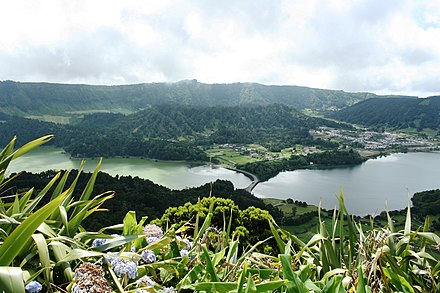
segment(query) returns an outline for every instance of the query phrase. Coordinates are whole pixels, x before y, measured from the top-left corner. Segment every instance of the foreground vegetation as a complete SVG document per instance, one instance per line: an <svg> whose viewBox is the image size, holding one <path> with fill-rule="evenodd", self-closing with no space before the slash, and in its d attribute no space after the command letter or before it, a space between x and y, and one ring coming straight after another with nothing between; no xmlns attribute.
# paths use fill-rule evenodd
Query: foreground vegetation
<svg viewBox="0 0 440 293"><path fill-rule="evenodd" d="M376 227L372 221L368 232L348 214L341 194L339 210L334 212L329 226L320 218L318 232L306 244L292 234L278 227L268 213L254 209L254 213L249 213L248 220L252 223L255 217L264 218L272 236L252 235L260 240L252 245L241 242L243 229L232 230L233 222L237 220L231 205L225 205L215 198L208 198L188 208L189 214L178 214L167 211L157 224L166 225L165 231L155 224L147 224L147 218L137 219L135 212L128 212L120 224L103 228L96 232L88 232L82 226L82 222L101 210L102 204L113 196L112 191L93 196L93 186L98 175L99 164L78 197L72 196L78 180L66 185L69 172L57 174L37 195L32 189L12 194L14 201L7 203L3 200L8 195L8 186L15 178L5 178L6 168L16 158L51 138L44 137L15 150L13 140L0 153L0 187L2 198L0 205L0 288L6 292L93 292L166 292L186 291L227 292L436 292L440 289L439 278L440 269L439 258L440 237L430 232L428 219L423 226L413 230L411 213L408 208L404 229L396 230L389 214L385 227ZM50 197L50 201L40 208L36 208L44 197ZM272 251L260 248L271 242Z"/></svg>

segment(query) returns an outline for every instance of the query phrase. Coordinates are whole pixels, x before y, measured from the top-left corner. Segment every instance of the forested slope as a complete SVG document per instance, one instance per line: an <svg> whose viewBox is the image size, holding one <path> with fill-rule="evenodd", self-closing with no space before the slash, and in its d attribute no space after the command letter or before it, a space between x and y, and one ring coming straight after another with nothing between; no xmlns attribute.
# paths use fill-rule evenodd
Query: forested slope
<svg viewBox="0 0 440 293"><path fill-rule="evenodd" d="M265 105L275 103L290 105L300 109L310 108L316 110L339 109L371 97L379 97L370 93L350 93L342 91L318 89L295 86L270 86L253 83L211 84L205 84L192 80L173 83L150 83L129 85L107 86L68 84L34 83L25 83L9 81L0 82L0 111L7 113L19 115L69 115L73 112L80 111L93 111L134 112L152 105L165 104L173 104L199 106Z"/></svg>
<svg viewBox="0 0 440 293"><path fill-rule="evenodd" d="M6 143L8 139L16 135L19 139L18 144L39 137L48 133L55 134L54 144L63 148L74 156L79 157L114 156L144 156L157 159L190 160L207 160L206 156L201 147L211 145L215 143L258 143L274 149L281 149L296 143L307 142L313 140L308 131L313 128L320 126L347 127L325 119L307 116L292 108L285 105L276 104L267 106L227 107L198 107L163 105L151 106L146 109L130 115L126 115L110 113L98 113L86 115L82 121L77 124L63 125L0 114L0 130L3 135L0 139L2 143Z"/></svg>
<svg viewBox="0 0 440 293"><path fill-rule="evenodd" d="M333 114L332 117L347 122L368 126L383 126L400 129L407 128L412 128L422 130L426 128L435 129L440 129L440 96L434 96L425 99L411 98L395 98L379 99L375 98L360 102L352 106L339 111Z"/></svg>
<svg viewBox="0 0 440 293"><path fill-rule="evenodd" d="M275 219L279 219L283 216L280 211L266 204L262 200L243 190L236 190L231 182L219 180L211 184L206 184L199 187L189 188L181 190L172 190L166 187L156 184L149 180L130 176L111 176L101 171L95 182L94 191L97 195L106 191L111 190L116 192L116 196L105 203L103 207L111 212L97 213L85 223L85 226L93 230L97 230L101 227L114 225L121 222L127 212L134 210L139 217L147 216L150 221L157 218L160 218L167 208L180 206L188 202L196 203L199 198L208 197L212 194L219 197L232 199L239 208L243 209L252 206L268 210L273 215ZM48 179L53 177L56 172L52 171L48 171L38 174L33 174L28 172L24 172L14 180L14 183L9 185L10 191L19 191L31 187L35 187L37 191L43 189L47 183ZM91 174L84 174L79 177L78 188L84 188ZM77 174L77 170L73 170L67 182L70 183ZM42 204L46 203L47 199L42 201ZM81 194L75 194L77 198Z"/></svg>

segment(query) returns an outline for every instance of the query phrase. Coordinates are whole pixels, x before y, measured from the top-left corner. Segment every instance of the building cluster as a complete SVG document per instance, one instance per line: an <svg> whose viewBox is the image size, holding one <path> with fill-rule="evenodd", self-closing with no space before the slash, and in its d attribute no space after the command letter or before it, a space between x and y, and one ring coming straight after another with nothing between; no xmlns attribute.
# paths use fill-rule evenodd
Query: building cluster
<svg viewBox="0 0 440 293"><path fill-rule="evenodd" d="M357 131L348 130L334 129L322 127L316 130L310 130L310 135L319 136L341 140L343 142L352 144L356 143L361 147L367 150L379 150L397 146L414 148L421 147L429 147L434 145L432 140L419 137L409 137L397 133L387 132L377 132L369 130L355 130Z"/></svg>
<svg viewBox="0 0 440 293"><path fill-rule="evenodd" d="M242 146L234 144L221 144L217 146L220 148L230 149L234 150L234 151L253 158L261 160L274 160L282 158L282 154L275 154L261 149L253 148L255 147Z"/></svg>

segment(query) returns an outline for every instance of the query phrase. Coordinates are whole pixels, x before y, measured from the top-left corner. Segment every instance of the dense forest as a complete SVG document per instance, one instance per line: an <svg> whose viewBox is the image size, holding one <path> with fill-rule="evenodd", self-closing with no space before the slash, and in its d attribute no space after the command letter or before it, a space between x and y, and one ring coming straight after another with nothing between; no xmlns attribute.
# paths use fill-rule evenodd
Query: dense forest
<svg viewBox="0 0 440 293"><path fill-rule="evenodd" d="M219 180L215 182L198 187L179 190L172 190L166 187L158 185L149 180L139 178L130 176L111 176L106 173L100 172L96 180L94 188L94 194L99 194L109 191L114 191L117 196L105 202L102 208L109 210L111 212L95 213L93 217L88 219L84 224L87 229L96 231L105 226L110 226L121 222L125 215L129 211L135 211L139 217L147 216L149 220L161 218L167 208L180 206L188 202L192 203L196 203L199 198L208 197L212 195L223 198L230 199L241 209L245 209L251 206L267 210L272 214L275 219L279 219L282 217L281 212L270 205L266 205L263 200L258 198L243 190L235 189L231 182ZM34 174L27 172L23 172L14 180L12 185L7 186L9 188L9 193L16 192L33 187L37 190L41 190L56 173L53 171L47 171L39 174ZM90 173L85 173L80 176L77 184L78 190L82 190L87 183ZM69 176L68 183L72 182L77 174L77 170L73 170ZM78 198L80 194L75 194ZM46 203L43 200L41 204Z"/></svg>
<svg viewBox="0 0 440 293"><path fill-rule="evenodd" d="M299 169L314 168L322 168L338 166L347 166L359 164L365 161L366 159L356 152L352 150L347 151L337 150L332 150L319 153L315 153L306 155L298 155L292 156L288 159L269 161L271 160L250 163L238 166L236 167L256 175L260 180L265 181L275 176L279 173L285 171L291 171Z"/></svg>
<svg viewBox="0 0 440 293"><path fill-rule="evenodd" d="M153 105L164 104L172 104L211 107L212 106L264 105L275 103L290 105L300 109L310 108L316 110L340 109L371 97L381 97L370 93L350 93L342 91L328 90L294 86L269 86L253 83L213 84L206 84L200 83L195 80L188 80L175 83L153 83L113 86L104 86L42 83L25 83L9 81L0 82L0 111L11 114L22 115L54 115L69 116L78 111L90 111L135 112Z"/></svg>
<svg viewBox="0 0 440 293"><path fill-rule="evenodd" d="M289 106L277 104L267 106L231 107L193 107L165 105L153 106L139 112L128 115L109 113L98 113L86 115L79 123L65 125L22 118L5 114L0 114L0 130L2 134L0 143L4 144L14 135L18 136L17 145L49 133L56 135L53 144L64 149L74 157L123 156L137 156L168 160L207 161L205 149L213 144L236 143L258 143L273 151L277 151L296 144L324 144L322 140L313 140L308 131L319 126L328 126L337 128L350 127L325 119L307 116Z"/></svg>
<svg viewBox="0 0 440 293"><path fill-rule="evenodd" d="M397 129L404 129L408 128L420 131L427 128L431 129L440 130L440 96L434 96L425 99L411 98L395 98L379 99L375 98L366 100L332 114L331 117L339 120L371 127L387 127Z"/></svg>
<svg viewBox="0 0 440 293"><path fill-rule="evenodd" d="M427 216L435 216L437 219L433 221L433 227L436 231L440 231L440 188L435 190L431 190L415 193L411 200L413 204L413 209L412 207L413 212L419 219L423 219Z"/></svg>

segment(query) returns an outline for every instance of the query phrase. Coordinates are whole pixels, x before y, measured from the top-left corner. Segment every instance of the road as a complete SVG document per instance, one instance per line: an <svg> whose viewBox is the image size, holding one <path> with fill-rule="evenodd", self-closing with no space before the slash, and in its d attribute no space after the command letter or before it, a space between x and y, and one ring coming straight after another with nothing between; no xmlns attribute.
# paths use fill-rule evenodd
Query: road
<svg viewBox="0 0 440 293"><path fill-rule="evenodd" d="M260 181L257 176L253 174L243 170L233 168L229 168L229 166L227 169L240 173L252 180L251 184L245 188L243 189L250 193L252 192L252 191Z"/></svg>

